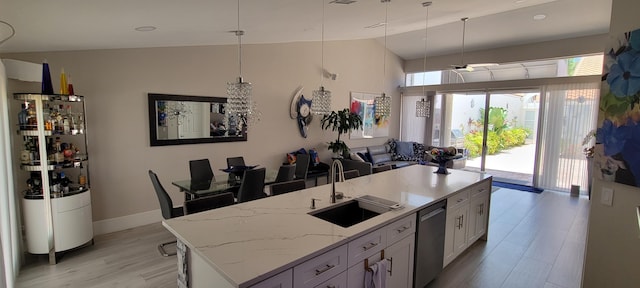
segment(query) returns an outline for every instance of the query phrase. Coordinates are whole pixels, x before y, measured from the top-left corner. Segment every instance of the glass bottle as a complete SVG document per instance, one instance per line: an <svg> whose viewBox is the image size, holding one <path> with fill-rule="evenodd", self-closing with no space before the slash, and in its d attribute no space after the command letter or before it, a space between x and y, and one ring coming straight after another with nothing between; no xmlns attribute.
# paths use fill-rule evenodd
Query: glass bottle
<svg viewBox="0 0 640 288"><path fill-rule="evenodd" d="M46 60L45 59L43 63L42 76L42 94L46 94L50 95L53 94L53 89L50 71L49 66Z"/></svg>
<svg viewBox="0 0 640 288"><path fill-rule="evenodd" d="M86 175L84 173L84 168L82 162L80 164L80 171L78 177L78 184L83 187L86 185Z"/></svg>
<svg viewBox="0 0 640 288"><path fill-rule="evenodd" d="M68 93L68 86L65 73L64 70L64 68L61 69L60 80L60 94L67 95Z"/></svg>
<svg viewBox="0 0 640 288"><path fill-rule="evenodd" d="M28 113L27 104L22 104L21 106L22 108L20 112L18 113L19 123L20 130L27 130L28 120Z"/></svg>

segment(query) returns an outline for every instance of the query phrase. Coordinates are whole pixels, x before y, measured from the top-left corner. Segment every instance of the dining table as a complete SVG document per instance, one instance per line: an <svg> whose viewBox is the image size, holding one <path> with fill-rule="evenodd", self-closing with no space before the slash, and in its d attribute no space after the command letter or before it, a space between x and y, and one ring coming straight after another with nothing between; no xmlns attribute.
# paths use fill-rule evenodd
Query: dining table
<svg viewBox="0 0 640 288"><path fill-rule="evenodd" d="M214 173L214 176L212 180L201 181L197 181L190 179L185 179L172 181L172 185L179 187L180 191L185 193L185 201L204 196L217 194L229 191L240 186L242 180L241 178L241 174L236 171L230 171L227 169L220 169L222 171ZM278 169L273 169L267 168L265 176L265 185L274 183L277 176Z"/></svg>

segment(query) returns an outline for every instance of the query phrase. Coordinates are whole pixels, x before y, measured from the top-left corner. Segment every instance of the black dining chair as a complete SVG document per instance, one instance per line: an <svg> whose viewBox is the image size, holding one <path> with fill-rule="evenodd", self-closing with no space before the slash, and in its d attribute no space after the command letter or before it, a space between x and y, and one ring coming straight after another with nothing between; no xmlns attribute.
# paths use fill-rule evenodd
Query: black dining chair
<svg viewBox="0 0 640 288"><path fill-rule="evenodd" d="M285 182L275 183L270 186L271 188L271 195L273 196L287 193L299 190L301 190L306 188L306 181L303 179L296 179L298 180L287 181Z"/></svg>
<svg viewBox="0 0 640 288"><path fill-rule="evenodd" d="M159 181L157 174L150 170L149 169L148 173L158 198L163 218L165 219L169 219L182 216L184 216L183 207L173 207L172 201L170 197L164 188ZM169 245L176 244L177 241L164 242L166 243L159 244L157 248L161 255L166 257L176 255L176 253L167 253L164 248Z"/></svg>
<svg viewBox="0 0 640 288"><path fill-rule="evenodd" d="M265 168L258 168L256 169L246 170L243 177L237 196L237 202L241 203L266 197L266 195L264 192L264 185L266 170Z"/></svg>
<svg viewBox="0 0 640 288"><path fill-rule="evenodd" d="M227 163L227 168L230 168L234 166L246 166L245 163L244 158L241 156L237 157L230 157L226 159Z"/></svg>
<svg viewBox="0 0 640 288"><path fill-rule="evenodd" d="M198 160L190 160L189 165L191 180L196 182L215 181L214 175L210 164L209 159L200 159Z"/></svg>
<svg viewBox="0 0 640 288"><path fill-rule="evenodd" d="M348 171L344 171L344 179L346 180L359 177L360 175L358 170L350 170Z"/></svg>
<svg viewBox="0 0 640 288"><path fill-rule="evenodd" d="M296 157L296 162L295 179L305 179L306 181L307 176L310 159L310 158L309 154L297 154Z"/></svg>
<svg viewBox="0 0 640 288"><path fill-rule="evenodd" d="M274 183L285 182L290 181L294 179L295 175L296 166L294 165L281 165L278 171L278 173L274 182Z"/></svg>
<svg viewBox="0 0 640 288"><path fill-rule="evenodd" d="M190 200L184 202L184 211L185 215L190 214L196 213L217 208L233 205L235 201L233 193L228 192L225 193L207 196L194 199Z"/></svg>

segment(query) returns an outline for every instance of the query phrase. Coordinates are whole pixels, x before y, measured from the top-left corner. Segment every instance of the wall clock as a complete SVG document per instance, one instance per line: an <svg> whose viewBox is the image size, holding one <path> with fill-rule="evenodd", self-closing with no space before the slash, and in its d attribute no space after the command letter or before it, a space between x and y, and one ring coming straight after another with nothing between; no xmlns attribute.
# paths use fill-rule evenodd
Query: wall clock
<svg viewBox="0 0 640 288"><path fill-rule="evenodd" d="M312 122L311 106L312 100L306 99L302 93L303 88L301 85L294 93L291 103L290 116L292 119L296 119L298 126L299 131L302 137L307 138L308 125Z"/></svg>

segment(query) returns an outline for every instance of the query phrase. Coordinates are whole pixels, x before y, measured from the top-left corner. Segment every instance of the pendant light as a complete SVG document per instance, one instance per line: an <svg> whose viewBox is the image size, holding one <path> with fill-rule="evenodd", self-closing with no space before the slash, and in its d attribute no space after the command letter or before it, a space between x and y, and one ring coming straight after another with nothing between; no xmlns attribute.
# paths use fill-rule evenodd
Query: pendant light
<svg viewBox="0 0 640 288"><path fill-rule="evenodd" d="M475 71L474 70L474 68L470 65L466 64L464 60L465 37L466 31L466 24L469 19L468 17L464 17L460 19L463 23L462 32L462 38L461 57L461 61L460 66L458 66L454 65L454 69L459 70L465 70L469 72Z"/></svg>
<svg viewBox="0 0 640 288"><path fill-rule="evenodd" d="M228 96L227 101L226 111L230 117L238 117L234 121L239 121L246 125L250 123L255 125L259 120L259 115L255 103L252 98L252 84L243 80L242 75L242 43L241 38L244 34L244 30L240 30L240 0L238 0L237 23L237 30L231 32L235 34L238 38L238 48L239 76L236 82L227 82L227 93Z"/></svg>
<svg viewBox="0 0 640 288"><path fill-rule="evenodd" d="M324 22L325 14L325 0L321 0L322 2L322 17L321 40L321 82L319 90L314 90L312 94L313 98L312 100L311 109L312 113L319 115L325 115L330 113L331 109L331 92L325 89L323 85L324 79Z"/></svg>
<svg viewBox="0 0 640 288"><path fill-rule="evenodd" d="M424 48L425 46L424 53L423 68L423 72L422 93L425 98L423 98L419 101L416 102L416 117L430 117L430 101L425 99L427 96L425 89L426 68L427 52L428 27L429 6L433 3L429 1L430 2L422 2L423 7L426 7L425 33Z"/></svg>
<svg viewBox="0 0 640 288"><path fill-rule="evenodd" d="M386 95L384 92L385 88L386 68L387 41L388 12L388 7L390 0L381 0L381 3L385 3L385 7L384 38L383 64L382 94L374 98L374 106L375 116L384 117L390 116L391 108L391 97Z"/></svg>

